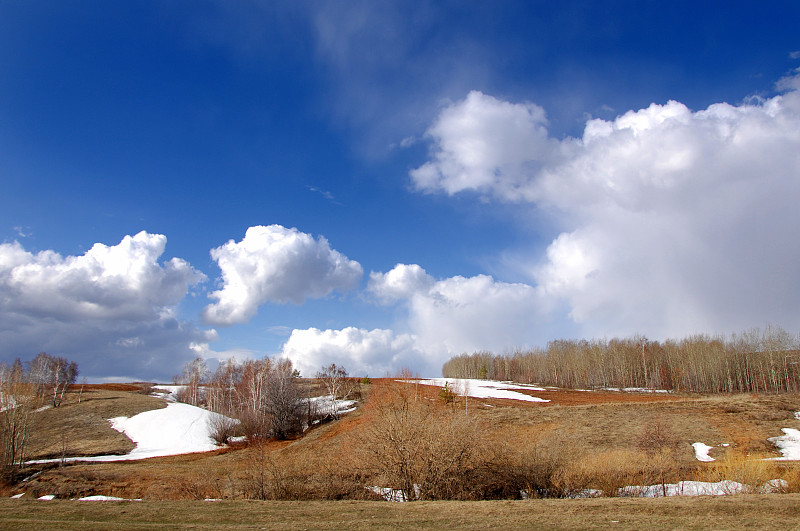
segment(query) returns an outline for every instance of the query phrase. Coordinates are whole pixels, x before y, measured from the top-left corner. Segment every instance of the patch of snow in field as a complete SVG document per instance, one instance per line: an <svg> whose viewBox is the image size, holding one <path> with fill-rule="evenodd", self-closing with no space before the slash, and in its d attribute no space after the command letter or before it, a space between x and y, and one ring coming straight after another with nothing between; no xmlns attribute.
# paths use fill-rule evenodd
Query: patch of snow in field
<svg viewBox="0 0 800 531"><path fill-rule="evenodd" d="M776 445L783 456L778 458L773 458L776 460L800 460L800 430L789 428L781 428L785 435L771 438L767 440Z"/></svg>
<svg viewBox="0 0 800 531"><path fill-rule="evenodd" d="M152 387L153 391L150 396L163 399L169 402L177 402L177 394L179 390L185 387L185 385L157 385Z"/></svg>
<svg viewBox="0 0 800 531"><path fill-rule="evenodd" d="M395 502L404 502L409 501L402 489L394 489L385 487L371 486L365 488L383 497L386 501ZM418 498L420 494L420 490L419 486L415 484L414 486L415 492L415 496Z"/></svg>
<svg viewBox="0 0 800 531"><path fill-rule="evenodd" d="M17 494L11 496L10 498L13 499L18 499L24 496L25 492Z"/></svg>
<svg viewBox="0 0 800 531"><path fill-rule="evenodd" d="M111 496L95 495L83 497L78 499L78 501L141 501L141 499L129 499Z"/></svg>
<svg viewBox="0 0 800 531"><path fill-rule="evenodd" d="M675 484L665 484L666 496L716 496L738 494L746 492L748 488L740 483L729 480L725 480L718 482L682 481ZM664 490L660 484L659 485L641 486L631 486L621 489L620 494L625 496L646 497L662 497L664 494Z"/></svg>
<svg viewBox="0 0 800 531"><path fill-rule="evenodd" d="M375 486L371 486L366 488L382 497L387 501L394 502L405 502L406 500L405 496L402 490Z"/></svg>
<svg viewBox="0 0 800 531"><path fill-rule="evenodd" d="M696 459L703 462L712 462L716 460L707 454L713 447L700 442L696 442L692 444L694 450Z"/></svg>
<svg viewBox="0 0 800 531"><path fill-rule="evenodd" d="M56 496L51 494L49 495L44 495L36 499L39 500L46 501L50 501L54 499L55 497Z"/></svg>
<svg viewBox="0 0 800 531"><path fill-rule="evenodd" d="M531 396L515 391L520 390L545 391L544 388L521 384L488 380L472 379L440 378L422 379L413 381L424 385L428 385L442 387L447 383L451 391L462 396L467 396L477 398L510 399L533 402L549 402L549 400Z"/></svg>
<svg viewBox="0 0 800 531"><path fill-rule="evenodd" d="M109 419L112 428L123 433L136 443L136 447L129 454L66 458L67 461L91 461L104 462L143 459L147 458L210 451L220 448L211 438L212 422L221 415L201 408L181 403L168 403L166 408L147 411L131 417L120 417ZM57 462L61 459L32 461L31 463Z"/></svg>
<svg viewBox="0 0 800 531"><path fill-rule="evenodd" d="M666 496L718 496L740 494L751 491L747 486L735 481L725 480L718 482L682 481L674 484L639 486L629 486L619 489L619 495L627 497L645 497L650 498L663 497L666 490ZM756 490L765 493L773 493L780 492L789 485L784 480L771 480ZM602 491L595 489L585 489L569 497L576 498L602 497Z"/></svg>
<svg viewBox="0 0 800 531"><path fill-rule="evenodd" d="M337 415L345 414L356 410L356 400L333 400L331 395L324 395L326 396L313 397L309 399L313 407L315 407L318 414L327 415L334 415L334 406L335 406Z"/></svg>

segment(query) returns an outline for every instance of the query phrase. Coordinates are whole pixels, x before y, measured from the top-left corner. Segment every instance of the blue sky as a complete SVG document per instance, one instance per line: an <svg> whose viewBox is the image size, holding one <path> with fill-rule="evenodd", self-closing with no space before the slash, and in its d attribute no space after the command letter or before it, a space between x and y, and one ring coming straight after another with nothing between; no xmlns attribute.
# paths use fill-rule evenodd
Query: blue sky
<svg viewBox="0 0 800 531"><path fill-rule="evenodd" d="M795 333L800 311L798 215L793 204L800 191L800 40L797 2L740 3L650 2L97 2L9 1L0 5L0 360L31 359L39 350L76 359L89 379L168 379L196 354L209 360L286 355L306 374L333 360L356 374L380 375L405 367L432 376L451 355L485 349L500 352L545 344L549 339L643 334L658 339L697 333L729 333L774 323Z"/></svg>

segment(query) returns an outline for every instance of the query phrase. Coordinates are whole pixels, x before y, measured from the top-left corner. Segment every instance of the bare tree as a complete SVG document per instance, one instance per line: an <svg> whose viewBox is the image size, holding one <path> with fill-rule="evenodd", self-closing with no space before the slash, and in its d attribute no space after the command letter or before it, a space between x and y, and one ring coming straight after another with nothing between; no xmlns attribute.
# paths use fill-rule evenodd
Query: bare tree
<svg viewBox="0 0 800 531"><path fill-rule="evenodd" d="M7 481L13 478L17 471L25 463L25 447L30 434L31 422L31 415L35 400L35 387L26 381L26 375L18 358L11 367L4 365L0 366L0 479Z"/></svg>
<svg viewBox="0 0 800 531"><path fill-rule="evenodd" d="M177 383L184 386L177 394L177 399L182 402L197 406L201 404L204 398L200 386L204 381L208 373L207 366L204 359L199 356L184 365L182 374Z"/></svg>
<svg viewBox="0 0 800 531"><path fill-rule="evenodd" d="M28 374L30 382L36 386L37 392L40 396L49 396L53 407L58 407L63 401L64 395L70 384L74 384L79 373L77 364L62 357L55 357L41 351L31 362Z"/></svg>
<svg viewBox="0 0 800 531"><path fill-rule="evenodd" d="M324 367L316 374L316 378L322 383L331 399L332 404L331 409L331 416L335 419L340 419L338 400L347 400L350 396L354 388L352 382L348 377L348 371L343 367L333 363L328 366Z"/></svg>
<svg viewBox="0 0 800 531"><path fill-rule="evenodd" d="M290 360L284 359L272 364L269 374L267 389L267 411L270 417L272 434L276 439L284 439L301 430L301 418L303 410L300 400L300 392L295 374Z"/></svg>

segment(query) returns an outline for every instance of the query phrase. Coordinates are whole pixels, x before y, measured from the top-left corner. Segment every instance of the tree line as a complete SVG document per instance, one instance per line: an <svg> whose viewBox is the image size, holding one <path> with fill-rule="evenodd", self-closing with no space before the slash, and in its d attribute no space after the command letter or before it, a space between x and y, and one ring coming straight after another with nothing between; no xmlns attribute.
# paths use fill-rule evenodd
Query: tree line
<svg viewBox="0 0 800 531"><path fill-rule="evenodd" d="M24 364L18 357L11 365L0 363L0 481L12 480L25 461L25 450L34 430L33 413L39 408L45 406L59 407L69 386L75 382L79 373L77 364L62 357L51 356L43 352L37 355L31 362Z"/></svg>
<svg viewBox="0 0 800 531"><path fill-rule="evenodd" d="M500 354L483 351L455 356L443 365L442 372L444 377L506 380L569 388L643 388L712 393L760 392L765 393L797 392L800 388L800 339L778 327L767 327L727 336L694 335L680 340L651 341L642 336L623 338L583 340L553 340L546 347Z"/></svg>

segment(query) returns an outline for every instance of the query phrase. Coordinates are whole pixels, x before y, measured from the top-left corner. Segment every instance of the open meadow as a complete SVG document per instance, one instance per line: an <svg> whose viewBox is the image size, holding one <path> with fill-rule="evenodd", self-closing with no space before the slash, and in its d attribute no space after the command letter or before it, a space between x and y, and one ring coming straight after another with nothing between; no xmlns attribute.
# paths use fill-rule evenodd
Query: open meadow
<svg viewBox="0 0 800 531"><path fill-rule="evenodd" d="M649 528L657 525L675 528L791 528L800 511L800 477L793 461L764 459L782 456L771 438L782 436L782 429L799 429L800 395L712 395L601 390L588 391L518 386L519 399L479 396L487 390L468 386L447 394L441 386L381 379L358 384L356 408L337 419L327 419L285 440L239 441L212 451L125 461L99 462L67 461L67 457L125 454L135 446L124 434L111 429L108 419L164 408L168 403L145 384L115 384L72 386L60 407L37 410L28 453L29 460L52 459L46 463L28 463L16 484L5 489L0 518L2 528L96 528L207 527L307 529L338 527L484 528L501 526L535 528ZM692 481L715 486L710 492L730 496L675 496L653 499L670 488L692 493ZM397 504L382 499L415 491L421 501ZM71 501L94 495L140 501ZM417 475L410 479L399 472L405 462ZM691 445L701 441L708 449L699 455ZM318 395L323 392L316 383L307 392Z"/></svg>

